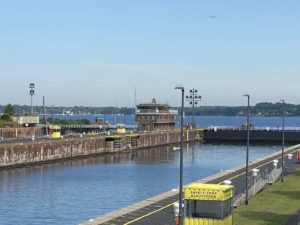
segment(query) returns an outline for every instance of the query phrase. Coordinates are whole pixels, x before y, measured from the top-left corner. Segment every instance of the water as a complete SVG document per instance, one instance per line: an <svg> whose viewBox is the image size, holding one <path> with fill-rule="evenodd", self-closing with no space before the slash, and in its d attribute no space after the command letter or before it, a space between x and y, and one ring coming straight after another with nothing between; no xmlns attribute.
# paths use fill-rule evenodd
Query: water
<svg viewBox="0 0 300 225"><path fill-rule="evenodd" d="M201 127L206 128L210 126L239 126L246 123L246 117L218 116L195 116L195 122ZM65 119L83 119L85 118L91 121L95 121L97 117L103 118L107 121L112 124L119 123L124 123L130 125L135 125L135 115L105 115L101 114L93 115L89 114L87 115L54 115L54 118ZM282 117L250 117L250 123L258 127L278 127L282 126ZM285 127L300 127L300 117L285 117ZM192 116L186 116L183 123L192 123Z"/></svg>
<svg viewBox="0 0 300 225"><path fill-rule="evenodd" d="M136 151L132 153L114 155L63 162L41 166L32 167L0 172L0 224L10 225L21 224L25 225L46 224L56 224L65 225L76 224L147 198L178 187L179 177L179 152L167 147ZM184 184L206 177L215 173L245 163L245 146L239 145L207 144L196 144L185 148L184 155ZM250 161L279 150L281 146L250 146Z"/></svg>

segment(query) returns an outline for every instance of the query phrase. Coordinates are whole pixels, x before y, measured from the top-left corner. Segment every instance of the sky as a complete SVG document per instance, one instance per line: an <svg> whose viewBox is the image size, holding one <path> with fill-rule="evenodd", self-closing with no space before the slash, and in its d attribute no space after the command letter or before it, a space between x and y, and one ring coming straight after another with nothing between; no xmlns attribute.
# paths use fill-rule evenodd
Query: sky
<svg viewBox="0 0 300 225"><path fill-rule="evenodd" d="M29 83L33 82L36 86L34 100L34 105L42 105L42 96L45 96L47 105L84 106L134 106L136 89L137 103L148 102L153 98L160 102L178 106L181 100L180 92L173 89L178 84L183 85L187 91L192 88L196 88L203 98L199 105L246 105L246 99L243 94L250 94L252 105L261 102L276 102L283 98L288 103L299 104L300 86L300 40L300 0L228 0L224 1L216 0L189 0L185 1L169 0L57 0L46 1L38 0L0 0L0 104L30 104Z"/></svg>

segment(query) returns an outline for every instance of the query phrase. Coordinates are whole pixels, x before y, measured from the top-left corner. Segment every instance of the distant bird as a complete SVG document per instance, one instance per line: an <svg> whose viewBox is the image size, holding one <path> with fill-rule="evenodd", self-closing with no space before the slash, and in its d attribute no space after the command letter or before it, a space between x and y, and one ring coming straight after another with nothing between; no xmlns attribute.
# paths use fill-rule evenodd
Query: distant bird
<svg viewBox="0 0 300 225"><path fill-rule="evenodd" d="M212 15L209 15L209 18L214 19L216 19L216 16Z"/></svg>

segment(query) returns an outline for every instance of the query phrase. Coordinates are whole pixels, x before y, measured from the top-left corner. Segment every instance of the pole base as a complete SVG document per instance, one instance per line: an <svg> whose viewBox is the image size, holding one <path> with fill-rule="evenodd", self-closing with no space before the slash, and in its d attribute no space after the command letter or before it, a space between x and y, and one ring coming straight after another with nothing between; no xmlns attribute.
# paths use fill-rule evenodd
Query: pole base
<svg viewBox="0 0 300 225"><path fill-rule="evenodd" d="M175 224L178 225L179 225L180 221L179 216L175 216Z"/></svg>

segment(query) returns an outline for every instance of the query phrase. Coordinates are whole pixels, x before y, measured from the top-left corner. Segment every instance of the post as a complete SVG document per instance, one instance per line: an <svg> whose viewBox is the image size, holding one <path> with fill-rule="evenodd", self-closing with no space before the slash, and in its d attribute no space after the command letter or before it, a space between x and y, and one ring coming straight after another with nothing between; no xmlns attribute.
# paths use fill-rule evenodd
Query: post
<svg viewBox="0 0 300 225"><path fill-rule="evenodd" d="M31 96L31 115L33 115L33 95L35 95L35 90L34 92L35 86L35 84L34 83L30 83L29 87L30 89L29 95Z"/></svg>
<svg viewBox="0 0 300 225"><path fill-rule="evenodd" d="M116 120L114 122L116 127L117 123L117 102L115 105L115 116L114 120Z"/></svg>
<svg viewBox="0 0 300 225"><path fill-rule="evenodd" d="M19 107L17 104L17 113L16 111L17 115L17 127L16 138L18 141L19 133Z"/></svg>
<svg viewBox="0 0 300 225"><path fill-rule="evenodd" d="M246 158L246 179L245 183L246 187L245 186L246 192L245 201L245 205L248 205L248 175L249 153L249 141L250 135L249 118L249 113L250 99L250 95L248 94L243 95L246 97L247 97L247 141Z"/></svg>
<svg viewBox="0 0 300 225"><path fill-rule="evenodd" d="M188 100L189 102L192 106L192 126L195 126L195 120L194 118L195 114L194 109L195 111L195 105L197 105L197 103L201 100L201 96L197 94L198 90L197 90L193 88L193 89L190 90L190 95L188 96L187 94L186 98L187 102Z"/></svg>
<svg viewBox="0 0 300 225"><path fill-rule="evenodd" d="M46 134L48 137L48 129L47 124L46 109L45 102L45 98L43 95L43 104L44 116L45 128Z"/></svg>
<svg viewBox="0 0 300 225"><path fill-rule="evenodd" d="M192 104L192 126L194 126L194 111L195 99L194 92L195 94L195 90L193 87L193 97L192 101L193 99Z"/></svg>
<svg viewBox="0 0 300 225"><path fill-rule="evenodd" d="M54 105L52 105L52 117L51 115L52 119L51 117L51 122L53 125L54 113Z"/></svg>
<svg viewBox="0 0 300 225"><path fill-rule="evenodd" d="M282 152L281 157L282 165L281 178L281 182L285 181L284 180L284 156L285 140L285 101L283 100L281 100L282 104Z"/></svg>
<svg viewBox="0 0 300 225"><path fill-rule="evenodd" d="M179 196L179 224L182 225L183 223L183 216L182 207L182 203L183 195L182 197L183 187L183 126L184 102L184 87L182 86L176 86L175 89L177 89L181 90L182 94L181 111L181 115L180 128L181 126L180 133L180 177Z"/></svg>
<svg viewBox="0 0 300 225"><path fill-rule="evenodd" d="M33 115L33 95L31 95L31 115Z"/></svg>

